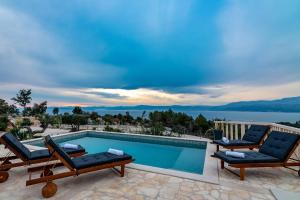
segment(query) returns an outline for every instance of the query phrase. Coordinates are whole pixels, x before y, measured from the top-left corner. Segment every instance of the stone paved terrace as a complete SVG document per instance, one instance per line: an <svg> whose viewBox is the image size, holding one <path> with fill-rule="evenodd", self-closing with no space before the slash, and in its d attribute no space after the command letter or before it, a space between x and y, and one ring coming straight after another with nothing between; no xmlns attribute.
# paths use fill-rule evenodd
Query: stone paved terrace
<svg viewBox="0 0 300 200"><path fill-rule="evenodd" d="M187 179L129 168L127 168L125 177L121 178L113 170L104 170L97 172L83 175L74 178L72 177L54 181L58 186L58 191L52 199L68 200L91 199L160 199L164 200L185 199L219 199L240 200L253 199L251 200L275 199L270 190L274 187L288 191L300 192L300 179L295 172L281 168L250 169L246 171L246 180L242 182L239 178L226 171L220 169L215 159L210 158L205 161L210 162L216 167L213 169L217 176L217 184L215 184ZM17 200L26 199L42 199L41 190L44 184L40 184L26 187L25 182L28 177L25 168L10 169L10 177L8 181L1 184L0 191L0 199L13 199Z"/></svg>

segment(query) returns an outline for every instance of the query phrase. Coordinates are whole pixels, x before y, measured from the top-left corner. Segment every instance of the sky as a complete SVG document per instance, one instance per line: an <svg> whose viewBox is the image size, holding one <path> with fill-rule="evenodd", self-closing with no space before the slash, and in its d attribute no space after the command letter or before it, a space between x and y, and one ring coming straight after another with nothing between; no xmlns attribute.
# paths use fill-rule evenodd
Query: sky
<svg viewBox="0 0 300 200"><path fill-rule="evenodd" d="M241 1L229 0L208 1L204 0L89 0L53 0L49 1L31 0L0 0L0 98L10 101L20 88L32 88L34 102L47 100L49 106L70 106L77 105L86 106L141 105L219 105L231 102L263 99L267 100L300 95L300 0L245 0Z"/></svg>

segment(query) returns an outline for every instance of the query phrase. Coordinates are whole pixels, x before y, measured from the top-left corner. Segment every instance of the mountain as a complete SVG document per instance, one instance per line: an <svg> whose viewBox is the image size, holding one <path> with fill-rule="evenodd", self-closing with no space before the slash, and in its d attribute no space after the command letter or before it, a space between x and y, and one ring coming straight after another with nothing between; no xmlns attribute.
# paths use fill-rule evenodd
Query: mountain
<svg viewBox="0 0 300 200"><path fill-rule="evenodd" d="M298 97L293 97L274 100L247 101L235 102L219 106L208 106L204 105L190 106L181 105L159 106L146 105L128 106L114 106L110 107L102 106L95 106L85 107L84 110L90 112L94 111L109 110L120 110L124 111L129 110L127 111L134 110L166 110L171 109L175 111L181 112L188 111L198 111L202 110L209 111L237 111L270 112L300 112L300 96ZM60 113L67 112L71 112L74 107L60 107ZM48 107L48 112L52 111L52 107Z"/></svg>
<svg viewBox="0 0 300 200"><path fill-rule="evenodd" d="M300 97L292 97L288 98L285 98L276 100L272 100L266 101L267 100L257 101L246 101L231 103L221 106L217 106L213 108L213 110L232 111L250 111L271 112L300 112Z"/></svg>

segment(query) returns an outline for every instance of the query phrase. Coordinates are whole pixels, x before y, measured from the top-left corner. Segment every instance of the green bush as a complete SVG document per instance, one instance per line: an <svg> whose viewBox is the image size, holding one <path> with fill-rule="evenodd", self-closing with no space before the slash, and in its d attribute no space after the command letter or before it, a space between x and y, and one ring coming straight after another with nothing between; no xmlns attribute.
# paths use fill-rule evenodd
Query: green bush
<svg viewBox="0 0 300 200"><path fill-rule="evenodd" d="M12 133L16 138L20 140L24 140L33 138L33 135L29 132L25 130L21 129L17 127L12 127L14 128L10 129L10 133Z"/></svg>
<svg viewBox="0 0 300 200"><path fill-rule="evenodd" d="M156 135L162 135L165 130L165 127L160 123L155 123L154 126L152 126L150 130L151 132L151 134Z"/></svg>
<svg viewBox="0 0 300 200"><path fill-rule="evenodd" d="M29 126L31 126L33 124L29 118L23 118L20 124L20 126L24 127Z"/></svg>
<svg viewBox="0 0 300 200"><path fill-rule="evenodd" d="M104 131L113 132L121 132L121 130L119 129L108 126L107 125L104 129Z"/></svg>
<svg viewBox="0 0 300 200"><path fill-rule="evenodd" d="M7 116L0 116L0 131L5 131L7 127L9 121Z"/></svg>

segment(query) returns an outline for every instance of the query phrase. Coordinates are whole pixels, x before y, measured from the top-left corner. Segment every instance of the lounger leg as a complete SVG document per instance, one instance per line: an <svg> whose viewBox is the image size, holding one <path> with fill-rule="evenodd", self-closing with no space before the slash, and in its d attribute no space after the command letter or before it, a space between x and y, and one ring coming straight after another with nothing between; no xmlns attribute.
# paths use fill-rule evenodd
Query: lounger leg
<svg viewBox="0 0 300 200"><path fill-rule="evenodd" d="M42 189L42 196L45 198L49 198L53 196L54 196L57 191L57 185L50 181L51 182L47 182L46 184Z"/></svg>
<svg viewBox="0 0 300 200"><path fill-rule="evenodd" d="M2 183L6 181L7 181L8 177L9 177L9 173L6 171L0 171L0 183Z"/></svg>
<svg viewBox="0 0 300 200"><path fill-rule="evenodd" d="M245 178L245 168L240 168L240 180L242 180L242 182Z"/></svg>
<svg viewBox="0 0 300 200"><path fill-rule="evenodd" d="M125 165L121 165L121 174L120 172L121 177L124 177L125 171Z"/></svg>
<svg viewBox="0 0 300 200"><path fill-rule="evenodd" d="M226 168L224 166L224 162L225 161L221 160L221 169L222 169Z"/></svg>

